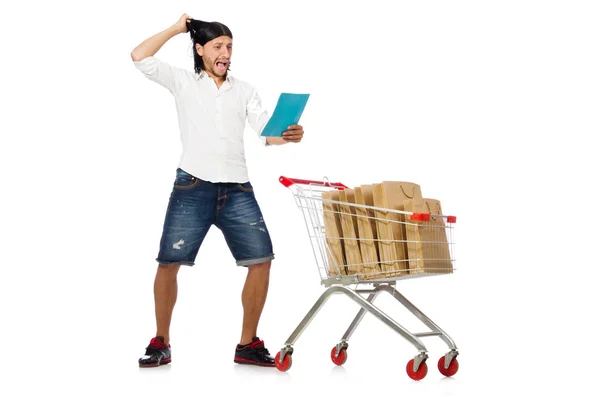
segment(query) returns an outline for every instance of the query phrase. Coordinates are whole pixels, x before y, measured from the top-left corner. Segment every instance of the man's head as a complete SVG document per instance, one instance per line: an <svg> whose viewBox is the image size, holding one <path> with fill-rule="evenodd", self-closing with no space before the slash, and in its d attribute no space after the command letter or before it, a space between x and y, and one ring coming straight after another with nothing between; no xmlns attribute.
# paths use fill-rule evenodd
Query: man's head
<svg viewBox="0 0 600 397"><path fill-rule="evenodd" d="M223 24L218 22L207 22L196 20L191 20L188 24L188 28L194 47L194 68L197 74L204 70L213 77L224 78L226 75L230 65L232 52L232 40L233 36L229 28Z"/></svg>

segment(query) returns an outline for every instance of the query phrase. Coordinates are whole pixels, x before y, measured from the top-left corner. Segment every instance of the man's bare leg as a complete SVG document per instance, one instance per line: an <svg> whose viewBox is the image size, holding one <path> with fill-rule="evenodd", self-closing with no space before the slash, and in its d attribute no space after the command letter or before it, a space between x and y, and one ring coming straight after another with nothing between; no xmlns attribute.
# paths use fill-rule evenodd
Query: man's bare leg
<svg viewBox="0 0 600 397"><path fill-rule="evenodd" d="M242 292L243 318L243 323L240 344L243 345L251 343L254 336L257 336L257 331L258 325L267 296L269 284L271 261L258 264L250 265L249 264L247 278Z"/></svg>
<svg viewBox="0 0 600 397"><path fill-rule="evenodd" d="M181 265L159 265L154 284L155 310L157 330L156 336L162 336L166 345L170 344L170 325L173 311L177 297L177 276L180 266Z"/></svg>

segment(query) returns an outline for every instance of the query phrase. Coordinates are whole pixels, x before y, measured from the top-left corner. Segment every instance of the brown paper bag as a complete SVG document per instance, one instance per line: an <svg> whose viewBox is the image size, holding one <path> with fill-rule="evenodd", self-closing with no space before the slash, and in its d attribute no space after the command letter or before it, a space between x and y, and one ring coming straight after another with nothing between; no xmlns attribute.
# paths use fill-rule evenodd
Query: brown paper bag
<svg viewBox="0 0 600 397"><path fill-rule="evenodd" d="M365 274L364 278L371 279L381 276L381 268L379 264L379 258L378 245L376 244L377 232L374 210L361 207L356 207L360 251L362 256L364 266ZM362 206L373 206L373 193L371 185L362 185L354 189L355 195L355 203Z"/></svg>
<svg viewBox="0 0 600 397"><path fill-rule="evenodd" d="M357 220L355 214L356 207L343 204L345 203L350 203L354 204L355 201L353 189L345 189L339 192L339 196L341 217L341 222L344 240L344 250L346 261L346 271L348 275L363 274L363 262L358 241L359 234Z"/></svg>
<svg viewBox="0 0 600 397"><path fill-rule="evenodd" d="M446 224L443 218L436 217L432 216L429 221L408 220L406 229L409 242L407 244L410 274L428 273L452 273L453 270L449 246L446 233ZM442 215L442 211L440 201L433 199L414 199L405 201L405 210L420 213L427 213L433 215Z"/></svg>
<svg viewBox="0 0 600 397"><path fill-rule="evenodd" d="M408 257L406 243L406 235L405 226L406 218L403 214L391 213L384 209L404 210L404 201L411 199L422 199L422 195L420 185L408 182L401 182L383 181L385 182L373 185L373 195L375 207L379 207L383 210L375 210L381 269L385 277L398 276L408 274Z"/></svg>
<svg viewBox="0 0 600 397"><path fill-rule="evenodd" d="M334 277L346 275L345 265L344 244L342 239L343 235L339 211L339 204L323 201L323 215L327 248L328 268L328 276ZM322 192L322 198L325 200L339 201L339 191Z"/></svg>

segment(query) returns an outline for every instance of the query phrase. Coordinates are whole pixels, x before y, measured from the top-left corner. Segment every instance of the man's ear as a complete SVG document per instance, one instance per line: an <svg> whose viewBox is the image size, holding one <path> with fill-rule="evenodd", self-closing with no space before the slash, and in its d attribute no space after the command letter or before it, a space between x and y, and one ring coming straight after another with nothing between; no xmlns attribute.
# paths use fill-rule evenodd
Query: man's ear
<svg viewBox="0 0 600 397"><path fill-rule="evenodd" d="M200 55L198 56L203 56L203 47L198 43L197 42L195 46L196 48L196 52Z"/></svg>

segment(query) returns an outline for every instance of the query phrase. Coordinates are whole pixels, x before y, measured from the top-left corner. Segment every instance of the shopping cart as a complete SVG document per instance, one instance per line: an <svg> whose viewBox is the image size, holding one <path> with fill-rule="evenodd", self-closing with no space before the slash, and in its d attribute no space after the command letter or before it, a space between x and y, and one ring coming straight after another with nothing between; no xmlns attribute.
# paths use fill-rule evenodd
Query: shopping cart
<svg viewBox="0 0 600 397"><path fill-rule="evenodd" d="M402 336L418 350L418 354L407 363L406 370L411 379L420 380L426 377L428 353L420 338L438 336L448 345L449 351L438 360L438 369L444 376L452 376L458 371L457 346L447 334L394 288L398 280L453 273L454 253L453 228L457 217L421 212L401 211L354 203L350 200L340 200L337 196L350 190L343 184L281 177L279 181L292 192L297 205L302 211L322 282L326 289L290 336L275 358L275 366L282 371L288 371L292 364L293 345L332 294L343 294L362 307L339 342L331 351L331 359L335 365L342 365L346 362L349 339L367 312L372 314ZM381 292L387 292L429 328L429 332L411 333L373 304L376 298Z"/></svg>

